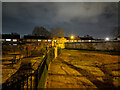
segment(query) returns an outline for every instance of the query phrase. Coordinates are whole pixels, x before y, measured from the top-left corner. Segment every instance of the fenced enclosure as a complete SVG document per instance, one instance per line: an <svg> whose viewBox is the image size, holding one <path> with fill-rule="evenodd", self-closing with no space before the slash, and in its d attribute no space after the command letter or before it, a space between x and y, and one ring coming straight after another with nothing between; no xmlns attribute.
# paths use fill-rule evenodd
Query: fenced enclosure
<svg viewBox="0 0 120 90"><path fill-rule="evenodd" d="M31 89L33 88L35 89L40 88L44 88L44 86L48 70L49 63L52 61L55 55L55 53L54 48L50 48L46 51L45 52L43 56L43 58L39 65L37 69L35 70L32 69L32 66L29 62L27 66L25 64L25 69L23 64L18 71L13 75L4 83L2 85L2 89L8 89L8 88L12 89L17 88L21 90L27 89ZM61 50L62 49L58 48L58 55L60 54Z"/></svg>
<svg viewBox="0 0 120 90"><path fill-rule="evenodd" d="M39 45L28 45L22 44L24 45L3 45L2 48L2 64L6 63L5 64L7 63L5 62L10 62L8 63L12 65L12 66L20 61L22 60L20 59L31 57L40 57L41 55L41 57L45 54L47 50L46 51L46 46L42 47Z"/></svg>

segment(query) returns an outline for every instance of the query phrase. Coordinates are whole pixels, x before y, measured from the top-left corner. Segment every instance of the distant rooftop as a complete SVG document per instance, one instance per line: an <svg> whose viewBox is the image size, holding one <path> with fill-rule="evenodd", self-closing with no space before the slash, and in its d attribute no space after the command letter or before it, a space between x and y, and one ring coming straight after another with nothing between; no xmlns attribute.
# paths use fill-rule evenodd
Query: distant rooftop
<svg viewBox="0 0 120 90"><path fill-rule="evenodd" d="M9 34L2 34L2 39L20 39L20 35L16 33L13 33Z"/></svg>
<svg viewBox="0 0 120 90"><path fill-rule="evenodd" d="M24 35L24 39L50 39L48 37L42 36L38 36L28 35Z"/></svg>

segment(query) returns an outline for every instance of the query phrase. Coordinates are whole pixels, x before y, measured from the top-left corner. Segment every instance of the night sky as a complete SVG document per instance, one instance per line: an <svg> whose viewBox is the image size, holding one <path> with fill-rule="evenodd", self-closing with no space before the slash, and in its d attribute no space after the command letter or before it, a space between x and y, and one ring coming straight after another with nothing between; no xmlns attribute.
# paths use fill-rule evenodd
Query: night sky
<svg viewBox="0 0 120 90"><path fill-rule="evenodd" d="M31 34L35 26L44 26L49 32L51 28L55 28L58 27L64 29L66 34L64 35L69 36L72 34L78 36L90 35L96 38L100 38L111 37L110 34L113 29L118 26L118 8L117 3L109 3L111 2L103 3L98 2L94 3L90 2L92 3L84 2L86 3L78 2L55 2L57 3L51 2L34 2L36 3L30 2L13 2L3 2L2 5L3 5L2 10L3 8L2 17L2 26L3 24L2 31L3 29L2 33L8 33L15 32L21 34L22 36L25 34Z"/></svg>

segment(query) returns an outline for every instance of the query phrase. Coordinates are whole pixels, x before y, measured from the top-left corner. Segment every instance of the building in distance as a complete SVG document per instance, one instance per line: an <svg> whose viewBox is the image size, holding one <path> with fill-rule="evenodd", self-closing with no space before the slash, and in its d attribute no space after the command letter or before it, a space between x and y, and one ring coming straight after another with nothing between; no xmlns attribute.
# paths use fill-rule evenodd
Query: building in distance
<svg viewBox="0 0 120 90"><path fill-rule="evenodd" d="M19 43L20 39L20 34L14 33L10 33L12 34L2 34L2 39L0 40L4 43L10 43L8 44L12 43L10 44Z"/></svg>

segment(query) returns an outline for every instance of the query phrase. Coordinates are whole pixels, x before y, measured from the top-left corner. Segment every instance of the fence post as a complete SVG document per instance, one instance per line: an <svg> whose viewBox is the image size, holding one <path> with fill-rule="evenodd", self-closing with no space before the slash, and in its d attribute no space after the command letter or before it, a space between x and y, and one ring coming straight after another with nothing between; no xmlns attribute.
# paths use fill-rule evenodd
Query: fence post
<svg viewBox="0 0 120 90"><path fill-rule="evenodd" d="M57 47L54 47L55 53L55 59L57 56Z"/></svg>
<svg viewBox="0 0 120 90"><path fill-rule="evenodd" d="M28 90L28 73L27 75L27 90Z"/></svg>
<svg viewBox="0 0 120 90"><path fill-rule="evenodd" d="M35 90L37 90L38 82L38 77L37 79L38 75L38 72L36 72L35 77Z"/></svg>
<svg viewBox="0 0 120 90"><path fill-rule="evenodd" d="M31 82L30 89L32 90L32 75L31 78Z"/></svg>

